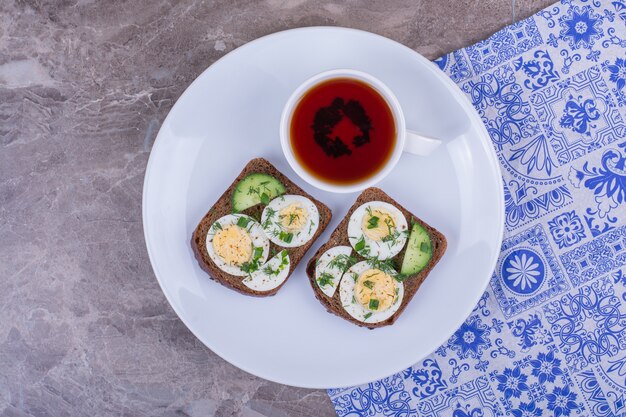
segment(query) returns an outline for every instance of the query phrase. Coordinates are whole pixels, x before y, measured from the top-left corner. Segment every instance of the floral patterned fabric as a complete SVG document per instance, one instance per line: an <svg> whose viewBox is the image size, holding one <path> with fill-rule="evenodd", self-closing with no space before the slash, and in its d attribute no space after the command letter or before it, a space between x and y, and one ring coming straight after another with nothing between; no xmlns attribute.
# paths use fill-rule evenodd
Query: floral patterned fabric
<svg viewBox="0 0 626 417"><path fill-rule="evenodd" d="M396 375L358 387L327 390L339 416L441 416L464 417L503 416L527 417L550 416L626 416L626 2L622 0L563 0L529 18L509 26L484 41L437 59L435 63L459 85L473 103L487 128L502 167L505 196L505 232L501 255L486 292L464 324L432 355Z"/></svg>

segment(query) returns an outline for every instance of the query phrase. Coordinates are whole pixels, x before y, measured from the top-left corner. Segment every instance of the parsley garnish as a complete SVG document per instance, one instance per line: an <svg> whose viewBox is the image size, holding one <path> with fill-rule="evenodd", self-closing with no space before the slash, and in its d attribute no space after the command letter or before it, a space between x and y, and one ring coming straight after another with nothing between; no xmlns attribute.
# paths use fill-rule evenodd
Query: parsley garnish
<svg viewBox="0 0 626 417"><path fill-rule="evenodd" d="M263 193L260 195L261 203L265 205L269 204L270 200L269 195L265 193Z"/></svg>
<svg viewBox="0 0 626 417"><path fill-rule="evenodd" d="M368 288L371 289L373 289L374 283L372 281L366 280L364 282L363 280L363 285Z"/></svg>
<svg viewBox="0 0 626 417"><path fill-rule="evenodd" d="M379 305L379 300L371 298L369 302L369 308L372 310L377 310Z"/></svg>
<svg viewBox="0 0 626 417"><path fill-rule="evenodd" d="M328 273L325 272L321 274L319 280L318 278L319 287L323 287L327 285L332 285L334 281L334 279L332 275Z"/></svg>

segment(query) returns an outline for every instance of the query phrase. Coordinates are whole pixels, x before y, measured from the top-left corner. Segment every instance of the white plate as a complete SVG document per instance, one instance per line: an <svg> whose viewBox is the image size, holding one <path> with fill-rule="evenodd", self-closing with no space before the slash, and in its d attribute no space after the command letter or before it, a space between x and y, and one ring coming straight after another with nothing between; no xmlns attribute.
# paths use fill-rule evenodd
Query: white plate
<svg viewBox="0 0 626 417"><path fill-rule="evenodd" d="M359 384L390 375L415 363L443 343L470 313L488 283L500 249L504 220L503 195L499 166L484 126L463 93L434 65L415 52L391 40L366 32L342 28L316 27L281 32L255 40L223 57L200 75L179 99L162 125L151 154L146 173L143 197L143 216L145 237L151 262L163 292L182 321L210 349L233 364L253 374L279 383L310 388L342 387ZM328 237L357 196L353 194L329 194L306 185L288 166L280 150L278 128L282 107L293 89L313 74L334 68L351 68L368 72L382 80L394 91L403 107L409 128L443 139L446 143L427 159L405 154L394 171L379 186L407 208L447 235L448 250L395 325L370 331L327 313L316 299L305 275L305 262ZM276 297L254 298L241 295L214 282L198 267L189 244L194 227L251 158L265 156L285 174L332 209L335 218Z"/></svg>

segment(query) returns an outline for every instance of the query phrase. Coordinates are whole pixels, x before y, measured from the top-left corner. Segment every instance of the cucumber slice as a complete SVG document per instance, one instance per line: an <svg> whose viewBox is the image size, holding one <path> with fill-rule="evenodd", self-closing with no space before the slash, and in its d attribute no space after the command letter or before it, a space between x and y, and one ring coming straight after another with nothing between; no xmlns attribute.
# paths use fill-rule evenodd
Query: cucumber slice
<svg viewBox="0 0 626 417"><path fill-rule="evenodd" d="M419 273L428 263L432 257L432 244L428 233L419 223L414 223L412 226L406 250L401 269L401 274L408 275L413 275Z"/></svg>
<svg viewBox="0 0 626 417"><path fill-rule="evenodd" d="M260 173L253 173L242 179L236 186L232 195L232 202L233 212L237 213L261 203L268 204L274 198L285 193L285 187L281 182L271 175Z"/></svg>

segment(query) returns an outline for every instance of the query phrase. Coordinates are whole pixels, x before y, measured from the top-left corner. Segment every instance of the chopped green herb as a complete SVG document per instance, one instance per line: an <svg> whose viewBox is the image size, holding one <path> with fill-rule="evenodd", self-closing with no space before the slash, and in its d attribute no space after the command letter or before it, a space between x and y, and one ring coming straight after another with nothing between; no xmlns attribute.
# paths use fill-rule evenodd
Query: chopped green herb
<svg viewBox="0 0 626 417"><path fill-rule="evenodd" d="M308 231L309 236L312 230L315 225L314 221L312 220L311 219Z"/></svg>
<svg viewBox="0 0 626 417"><path fill-rule="evenodd" d="M379 305L379 300L372 298L369 302L369 308L372 310L377 310Z"/></svg>
<svg viewBox="0 0 626 417"><path fill-rule="evenodd" d="M406 274L399 273L393 276L398 282L402 282L407 279L410 275ZM396 290L397 292L397 289Z"/></svg>
<svg viewBox="0 0 626 417"><path fill-rule="evenodd" d="M262 271L267 275L278 275L279 270L274 270L270 265L266 265L263 269Z"/></svg>
<svg viewBox="0 0 626 417"><path fill-rule="evenodd" d="M364 315L364 320L365 320L369 319L372 315L373 314L372 312L368 312L368 313Z"/></svg>
<svg viewBox="0 0 626 417"><path fill-rule="evenodd" d="M222 230L222 227L220 223L219 222L215 222L213 225L213 229L216 230Z"/></svg>
<svg viewBox="0 0 626 417"><path fill-rule="evenodd" d="M394 226L393 222L389 217L385 218L385 223L388 229L388 233L390 234L393 232Z"/></svg>
<svg viewBox="0 0 626 417"><path fill-rule="evenodd" d="M276 269L271 268L268 261L268 264L264 267L263 272L267 275L276 275L276 276L282 271L283 271L288 264L289 263L288 254L286 250L282 250L280 253L281 258L281 262Z"/></svg>
<svg viewBox="0 0 626 417"><path fill-rule="evenodd" d="M370 250L365 241L364 236L361 236L361 237L354 246L355 250L361 255L365 257L369 255Z"/></svg>
<svg viewBox="0 0 626 417"><path fill-rule="evenodd" d="M295 213L291 213L289 216L289 217L288 225L292 225L295 220L299 219L299 215Z"/></svg>
<svg viewBox="0 0 626 417"><path fill-rule="evenodd" d="M357 258L344 254L339 254L328 263L328 267L338 269L342 272L346 271L353 265L357 262Z"/></svg>
<svg viewBox="0 0 626 417"><path fill-rule="evenodd" d="M378 226L379 218L380 217L375 216L369 217L367 229L373 229L377 227Z"/></svg>
<svg viewBox="0 0 626 417"><path fill-rule="evenodd" d="M371 289L373 289L374 283L372 281L366 280L364 282L363 280L363 285L368 288Z"/></svg>
<svg viewBox="0 0 626 417"><path fill-rule="evenodd" d="M423 240L420 245L420 251L423 252L428 252L430 250L430 246L428 242L424 242Z"/></svg>
<svg viewBox="0 0 626 417"><path fill-rule="evenodd" d="M278 238L286 243L291 243L291 242L293 238L293 233L288 233L281 231Z"/></svg>
<svg viewBox="0 0 626 417"><path fill-rule="evenodd" d="M356 282L358 279L358 275L357 273L353 273L351 274L354 281L356 284Z"/></svg>
<svg viewBox="0 0 626 417"><path fill-rule="evenodd" d="M384 236L381 240L384 242L391 242L392 245L396 243L396 240L400 237L401 233L399 231L395 230L391 231L390 231L388 235Z"/></svg>
<svg viewBox="0 0 626 417"><path fill-rule="evenodd" d="M380 260L377 258L368 258L367 263L373 268L378 269L390 275L397 275L395 262L392 258L384 260Z"/></svg>
<svg viewBox="0 0 626 417"><path fill-rule="evenodd" d="M261 201L261 203L265 205L269 204L270 200L269 195L267 193L263 193L260 195Z"/></svg>
<svg viewBox="0 0 626 417"><path fill-rule="evenodd" d="M253 253L251 261L246 262L241 265L241 270L249 274L258 270L260 265L259 266L260 260L263 254L263 247L253 247Z"/></svg>
<svg viewBox="0 0 626 417"><path fill-rule="evenodd" d="M237 221L237 226L241 227L242 228L246 228L248 225L250 221L250 219L242 216L243 217L239 217Z"/></svg>
<svg viewBox="0 0 626 417"><path fill-rule="evenodd" d="M323 287L327 285L332 285L334 281L333 276L330 274L325 272L321 274L319 280L318 278L319 287Z"/></svg>
<svg viewBox="0 0 626 417"><path fill-rule="evenodd" d="M262 226L265 230L266 229L272 224L272 219L276 213L276 211L270 207L266 207L264 210L267 214L266 220L263 222Z"/></svg>

